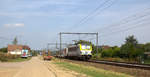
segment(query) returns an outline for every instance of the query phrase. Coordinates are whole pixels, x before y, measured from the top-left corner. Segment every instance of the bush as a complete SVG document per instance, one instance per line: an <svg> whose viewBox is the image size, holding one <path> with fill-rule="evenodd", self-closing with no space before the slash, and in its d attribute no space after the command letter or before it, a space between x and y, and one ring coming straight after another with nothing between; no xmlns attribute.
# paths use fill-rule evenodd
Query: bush
<svg viewBox="0 0 150 77"><path fill-rule="evenodd" d="M101 57L101 53L97 53L99 54L94 54L92 55L92 59L96 60L94 59L100 59Z"/></svg>
<svg viewBox="0 0 150 77"><path fill-rule="evenodd" d="M119 57L120 55L120 48L118 47L113 47L112 50L112 57Z"/></svg>
<svg viewBox="0 0 150 77"><path fill-rule="evenodd" d="M4 53L0 53L0 61L4 62L2 61L8 61L7 57Z"/></svg>
<svg viewBox="0 0 150 77"><path fill-rule="evenodd" d="M7 53L7 48L5 46L4 48L0 48L0 52Z"/></svg>
<svg viewBox="0 0 150 77"><path fill-rule="evenodd" d="M108 48L110 49L103 50L101 54L102 57L112 57L113 50L111 49L113 48Z"/></svg>
<svg viewBox="0 0 150 77"><path fill-rule="evenodd" d="M7 61L11 59L15 59L20 58L20 55L14 55L3 53L0 52L0 61L4 62Z"/></svg>
<svg viewBox="0 0 150 77"><path fill-rule="evenodd" d="M120 48L115 46L116 47L114 47L107 49L103 50L101 54L102 54L102 57L119 57L120 55Z"/></svg>

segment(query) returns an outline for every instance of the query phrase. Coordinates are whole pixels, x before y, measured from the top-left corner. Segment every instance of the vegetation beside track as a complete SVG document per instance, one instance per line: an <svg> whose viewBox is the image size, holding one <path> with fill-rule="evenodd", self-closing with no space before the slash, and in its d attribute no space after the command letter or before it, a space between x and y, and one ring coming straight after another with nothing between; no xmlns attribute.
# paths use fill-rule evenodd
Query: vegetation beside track
<svg viewBox="0 0 150 77"><path fill-rule="evenodd" d="M144 64L150 64L150 59L146 59L148 60L144 60Z"/></svg>
<svg viewBox="0 0 150 77"><path fill-rule="evenodd" d="M105 45L100 47L99 48L98 53L96 50L96 46L93 46L93 52L92 59L101 60L113 61L124 62L135 63L150 64L150 54L148 54L150 51L150 43L142 44L140 44L136 38L132 35L133 36L129 36L125 39L125 43L120 46L121 47L115 46L111 47L106 45L105 47Z"/></svg>
<svg viewBox="0 0 150 77"><path fill-rule="evenodd" d="M61 67L66 68L73 71L80 73L85 74L88 76L93 77L132 77L129 75L125 74L111 71L107 71L102 69L100 69L90 66L85 66L81 64L77 64L68 62L61 60L54 60L54 64L55 64Z"/></svg>

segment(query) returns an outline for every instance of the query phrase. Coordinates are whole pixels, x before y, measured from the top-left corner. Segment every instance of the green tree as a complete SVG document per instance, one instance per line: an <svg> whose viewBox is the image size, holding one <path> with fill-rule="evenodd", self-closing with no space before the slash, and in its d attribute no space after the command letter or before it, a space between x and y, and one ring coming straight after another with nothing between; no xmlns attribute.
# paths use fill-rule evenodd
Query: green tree
<svg viewBox="0 0 150 77"><path fill-rule="evenodd" d="M129 36L126 38L125 44L133 44L131 45L135 46L139 43L138 42L136 38L135 39L133 35Z"/></svg>
<svg viewBox="0 0 150 77"><path fill-rule="evenodd" d="M121 58L130 58L128 57L132 54L130 52L132 51L132 47L134 47L130 44L125 44L121 46L121 50L120 55Z"/></svg>
<svg viewBox="0 0 150 77"><path fill-rule="evenodd" d="M3 47L5 48L0 48L0 52L7 53L7 47Z"/></svg>
<svg viewBox="0 0 150 77"><path fill-rule="evenodd" d="M122 57L132 59L134 58L137 58L143 55L143 49L141 45L137 43L139 42L134 38L133 34L132 36L128 36L126 39L125 44L124 43L121 47L120 57L124 58Z"/></svg>
<svg viewBox="0 0 150 77"><path fill-rule="evenodd" d="M150 52L150 43L146 43L144 46L145 53L146 52Z"/></svg>
<svg viewBox="0 0 150 77"><path fill-rule="evenodd" d="M106 49L102 51L101 56L104 57L112 57L113 52L112 48L108 48L110 49Z"/></svg>
<svg viewBox="0 0 150 77"><path fill-rule="evenodd" d="M112 53L112 57L120 57L120 48L116 46L112 47L113 52Z"/></svg>
<svg viewBox="0 0 150 77"><path fill-rule="evenodd" d="M17 45L18 42L17 37L15 37L12 43L15 45Z"/></svg>

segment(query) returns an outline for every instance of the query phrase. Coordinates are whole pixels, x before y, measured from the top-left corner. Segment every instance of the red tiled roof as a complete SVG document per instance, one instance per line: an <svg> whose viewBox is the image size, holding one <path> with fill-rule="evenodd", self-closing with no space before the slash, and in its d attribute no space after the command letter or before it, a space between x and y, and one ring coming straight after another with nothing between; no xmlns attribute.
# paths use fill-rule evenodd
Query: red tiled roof
<svg viewBox="0 0 150 77"><path fill-rule="evenodd" d="M8 51L18 50L16 49L20 50L25 49L31 50L30 49L28 46L24 45L8 45Z"/></svg>
<svg viewBox="0 0 150 77"><path fill-rule="evenodd" d="M103 45L102 48L105 49L109 49L110 47L111 46Z"/></svg>

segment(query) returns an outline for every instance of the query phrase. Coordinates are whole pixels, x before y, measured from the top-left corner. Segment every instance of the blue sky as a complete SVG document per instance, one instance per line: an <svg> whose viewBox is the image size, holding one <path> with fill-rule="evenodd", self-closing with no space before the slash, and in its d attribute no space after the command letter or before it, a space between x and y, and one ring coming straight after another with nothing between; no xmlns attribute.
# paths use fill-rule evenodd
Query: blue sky
<svg viewBox="0 0 150 77"><path fill-rule="evenodd" d="M61 32L99 32L99 44L102 45L110 45L112 46L117 45L119 46L124 43L125 39L128 35L135 35L135 36L141 44L142 43L150 42L150 35L149 37L150 30L149 32L150 26L147 25L150 21L150 16L145 16L144 18L140 18L134 19L134 14L137 14L137 17L143 14L150 14L150 4L150 0L110 0L100 9L91 14L87 21L80 23L78 22L92 12L96 7L108 0L0 0L0 38L1 36L0 43L0 47L3 47L8 45L6 44L11 44L11 41L17 36L18 39L20 44L26 44L30 46L30 47L34 49L38 49L45 48L47 43L50 42L58 42L58 33ZM63 37L63 41L71 44L72 40L82 38L93 41L94 36L86 36L86 38L83 34L83 36L69 36ZM139 25L138 28L132 29L133 30L124 31L124 29L129 28L133 26L138 25ZM124 23L120 25L121 26L116 27L112 24L118 24L116 23ZM125 24L123 19L131 21L130 22L129 24ZM112 6L106 9L104 8L108 6L113 2L114 2ZM119 30L122 30L118 32L113 34L110 33L115 32ZM129 16L131 18L126 18ZM137 22L141 23L137 24Z"/></svg>

